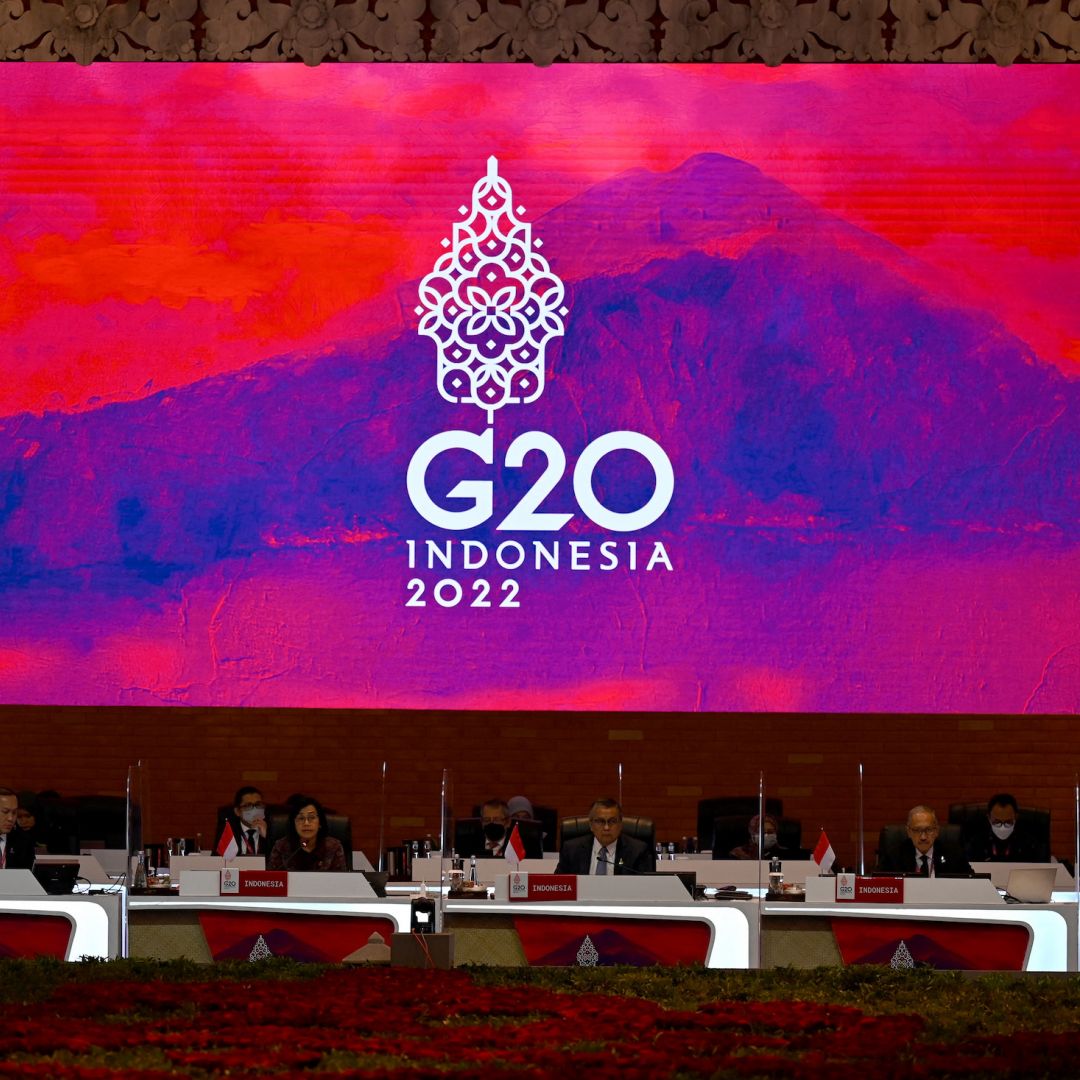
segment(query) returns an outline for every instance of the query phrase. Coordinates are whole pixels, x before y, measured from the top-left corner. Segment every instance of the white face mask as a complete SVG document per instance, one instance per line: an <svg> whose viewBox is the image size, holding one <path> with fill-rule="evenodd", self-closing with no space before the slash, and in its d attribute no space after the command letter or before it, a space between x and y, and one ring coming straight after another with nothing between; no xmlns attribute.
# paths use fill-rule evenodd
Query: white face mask
<svg viewBox="0 0 1080 1080"><path fill-rule="evenodd" d="M996 838L1003 840L1007 840L1013 832L1016 824L1013 822L1002 823L992 822L991 827L992 831Z"/></svg>
<svg viewBox="0 0 1080 1080"><path fill-rule="evenodd" d="M776 833L765 833L763 836L763 849L767 851L777 846L778 839Z"/></svg>
<svg viewBox="0 0 1080 1080"><path fill-rule="evenodd" d="M261 807L246 807L241 810L240 817L245 823L250 825L265 819L265 809Z"/></svg>

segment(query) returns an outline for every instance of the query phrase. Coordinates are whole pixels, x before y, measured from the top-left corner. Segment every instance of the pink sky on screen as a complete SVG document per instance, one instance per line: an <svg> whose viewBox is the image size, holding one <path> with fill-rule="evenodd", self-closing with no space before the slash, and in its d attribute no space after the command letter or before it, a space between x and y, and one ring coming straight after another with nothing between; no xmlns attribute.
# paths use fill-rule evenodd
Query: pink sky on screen
<svg viewBox="0 0 1080 1080"><path fill-rule="evenodd" d="M850 66L762 69L751 67L461 67L240 65L200 67L7 65L0 119L9 135L0 168L0 321L5 379L0 389L0 412L82 409L237 369L276 353L312 350L401 322L398 286L423 274L439 250L434 246L486 156L496 152L531 220L599 181L637 166L663 171L706 149L741 158L828 210L903 247L945 273L939 284L955 302L988 309L1045 358L1075 372L1080 360L1080 71L1068 68L893 68Z"/></svg>

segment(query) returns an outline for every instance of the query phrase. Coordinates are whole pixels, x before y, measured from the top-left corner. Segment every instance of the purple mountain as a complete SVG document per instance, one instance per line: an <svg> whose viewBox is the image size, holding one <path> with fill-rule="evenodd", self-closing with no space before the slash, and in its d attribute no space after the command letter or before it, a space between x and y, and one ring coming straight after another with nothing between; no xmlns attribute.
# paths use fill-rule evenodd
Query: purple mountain
<svg viewBox="0 0 1080 1080"><path fill-rule="evenodd" d="M1067 550L1080 531L1080 390L981 312L955 309L917 283L917 266L882 242L824 213L745 164L706 154L665 175L636 172L605 183L549 214L537 227L554 269L569 281L567 335L549 356L549 387L535 405L502 411L496 422L497 460L517 432L540 429L557 437L571 461L543 509L576 511L570 477L573 461L591 439L618 428L646 432L663 446L675 467L676 493L669 511L647 534L681 548L683 576L654 601L655 623L735 572L805 583L804 601L831 583L825 568L845 551L880 560L919 544L966 555L989 550ZM411 508L404 485L409 457L424 438L449 427L481 430L481 412L447 403L436 393L434 350L410 325L392 342L351 342L319 358L284 357L139 401L74 415L16 416L0 426L0 589L33 637L57 636L87 654L100 651L101 620L128 626L181 603L191 581L246 576L327 582L358 611L381 611L369 633L394 636L413 623L403 608L386 611L386 583L401 598L404 538L439 537ZM372 638L358 643L322 624L301 630L295 649L329 651L335 700L355 691L357 704L388 698L367 693ZM579 586L556 577L516 621L502 623L508 649L530 642L532 670L545 670L552 632ZM611 455L595 475L595 488L612 510L639 506L651 492L652 474L630 455ZM641 641L616 635L593 657L549 673L561 686L641 667ZM498 542L493 526L530 485L541 464L530 459L523 470L496 469L496 516L467 537ZM163 691L166 700L241 700L214 654L215 693L198 689L202 675ZM477 462L457 457L432 470L433 492L476 474ZM459 689L491 687L505 677L495 660L481 661ZM605 539L578 511L563 535ZM703 653L687 680L707 684L711 660ZM447 672L420 694L453 693L454 676ZM686 631L663 650L682 667ZM250 657L244 628L236 627L233 655ZM809 622L782 628L790 642L814 631ZM115 699L105 674L90 698ZM403 660L412 679L424 684L424 668ZM751 580L737 603L755 604Z"/></svg>

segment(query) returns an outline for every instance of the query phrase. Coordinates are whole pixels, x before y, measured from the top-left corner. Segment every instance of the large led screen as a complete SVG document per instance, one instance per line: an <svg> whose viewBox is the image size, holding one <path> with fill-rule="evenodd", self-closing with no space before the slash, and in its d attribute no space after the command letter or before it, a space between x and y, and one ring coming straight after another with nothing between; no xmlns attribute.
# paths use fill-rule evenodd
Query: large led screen
<svg viewBox="0 0 1080 1080"><path fill-rule="evenodd" d="M4 65L0 78L0 700L10 703L534 709L1050 712L1080 709L1080 72L1075 68L800 66L342 66Z"/></svg>

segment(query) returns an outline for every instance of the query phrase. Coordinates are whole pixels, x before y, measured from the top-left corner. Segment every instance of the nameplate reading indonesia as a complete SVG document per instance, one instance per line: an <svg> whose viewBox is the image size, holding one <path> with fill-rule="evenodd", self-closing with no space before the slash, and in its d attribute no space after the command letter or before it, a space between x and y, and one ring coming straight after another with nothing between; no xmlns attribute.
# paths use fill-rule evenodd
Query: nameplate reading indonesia
<svg viewBox="0 0 1080 1080"><path fill-rule="evenodd" d="M510 900L515 901L539 902L562 901L577 901L577 879L576 875L552 874L532 874L519 872L510 874L508 894Z"/></svg>
<svg viewBox="0 0 1080 1080"><path fill-rule="evenodd" d="M904 879L900 877L863 877L853 874L837 874L836 879L836 902L895 904L904 903Z"/></svg>
<svg viewBox="0 0 1080 1080"><path fill-rule="evenodd" d="M261 896L284 897L288 895L288 872L282 871L238 870L225 868L221 872L220 895Z"/></svg>

